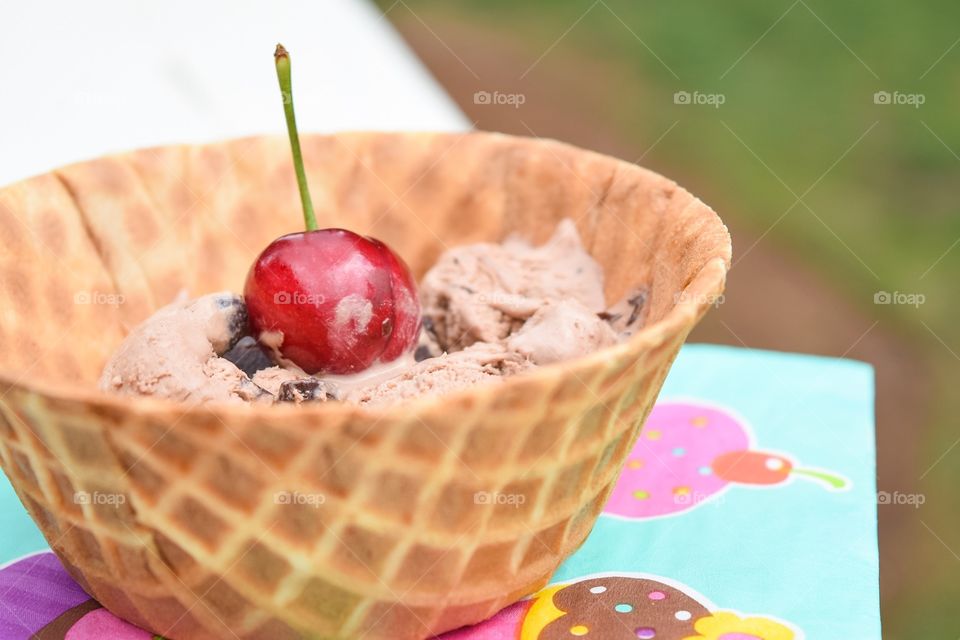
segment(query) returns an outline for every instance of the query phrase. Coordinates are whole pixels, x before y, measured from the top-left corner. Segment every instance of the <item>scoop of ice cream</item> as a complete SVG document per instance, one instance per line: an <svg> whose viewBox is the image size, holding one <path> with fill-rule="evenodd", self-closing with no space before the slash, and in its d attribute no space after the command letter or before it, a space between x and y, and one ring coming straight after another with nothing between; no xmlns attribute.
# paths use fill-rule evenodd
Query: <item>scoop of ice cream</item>
<svg viewBox="0 0 960 640"><path fill-rule="evenodd" d="M399 375L374 385L357 389L348 393L344 399L360 405L381 406L397 404L403 401L427 395L438 395L480 384L502 381L503 377L531 369L534 365L524 357L497 344L485 343L476 343L463 350L424 360L414 365Z"/></svg>
<svg viewBox="0 0 960 640"><path fill-rule="evenodd" d="M519 330L507 339L506 346L509 351L525 356L538 366L571 359L585 355L618 342L618 336L609 323L603 320L594 312L575 300L551 302L537 310L523 325Z"/></svg>
<svg viewBox="0 0 960 640"><path fill-rule="evenodd" d="M268 394L251 382L247 376L231 362L219 356L234 346L245 333L247 321L245 307L241 298L228 292L205 295L192 301L174 303L159 310L130 333L104 368L99 384L101 389L124 395L156 396L183 401L217 401L238 402L258 399Z"/></svg>
<svg viewBox="0 0 960 640"><path fill-rule="evenodd" d="M535 247L520 238L510 238L502 244L482 243L454 248L444 253L423 279L421 292L424 314L441 347L448 351L456 351L476 342L495 342L505 339L548 302L575 301L596 314L605 308L602 268L584 249L575 226L571 220L563 220L548 243Z"/></svg>

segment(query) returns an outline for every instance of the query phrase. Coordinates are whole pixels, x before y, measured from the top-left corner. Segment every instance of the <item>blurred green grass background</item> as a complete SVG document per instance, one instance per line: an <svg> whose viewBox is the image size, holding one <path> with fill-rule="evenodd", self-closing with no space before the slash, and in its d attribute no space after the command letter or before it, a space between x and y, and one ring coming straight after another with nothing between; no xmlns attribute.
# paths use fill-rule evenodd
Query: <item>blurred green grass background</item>
<svg viewBox="0 0 960 640"><path fill-rule="evenodd" d="M747 230L748 243L735 241L735 260L756 248L793 255L824 284L905 349L930 376L921 380L880 354L874 362L888 389L919 383L930 390L925 400L879 415L881 457L881 490L924 493L922 508L881 506L883 609L886 637L953 638L960 636L960 579L960 505L955 488L960 484L960 375L960 245L960 117L960 3L938 0L921 3L807 0L638 2L634 0L378 0L379 7L400 29L442 82L459 76L465 90L528 89L549 82L571 97L548 106L548 112L568 110L584 132L600 128L616 137L615 147L641 151L643 163L676 178L719 209L734 228ZM491 122L517 133L552 135L553 117L529 102ZM720 107L675 103L675 92L723 95ZM873 303L879 291L923 295L923 305ZM493 72L476 66L489 56L503 61L502 43L514 50L515 65ZM827 304L800 331L830 333L834 327ZM921 96L922 105L876 103L875 92ZM746 312L763 313L769 297L749 291ZM729 341L755 346L749 329ZM849 349L829 355L858 357L855 342ZM800 309L811 302L798 295L788 303ZM491 78L510 78L510 87L491 86ZM461 105L469 115L480 111L460 96ZM477 126L491 129L480 116Z"/></svg>

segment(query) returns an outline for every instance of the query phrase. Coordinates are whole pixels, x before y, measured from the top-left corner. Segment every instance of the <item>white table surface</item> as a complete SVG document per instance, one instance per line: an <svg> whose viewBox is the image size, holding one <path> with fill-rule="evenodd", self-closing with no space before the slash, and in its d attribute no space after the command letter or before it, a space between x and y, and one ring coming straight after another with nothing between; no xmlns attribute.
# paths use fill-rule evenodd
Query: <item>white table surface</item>
<svg viewBox="0 0 960 640"><path fill-rule="evenodd" d="M88 0L28 0L0 6L0 185L74 161L138 147L179 142L200 142L260 133L283 133L285 124L271 55L278 40L291 52L297 117L302 132L360 129L463 130L470 124L373 4L364 0Z"/></svg>

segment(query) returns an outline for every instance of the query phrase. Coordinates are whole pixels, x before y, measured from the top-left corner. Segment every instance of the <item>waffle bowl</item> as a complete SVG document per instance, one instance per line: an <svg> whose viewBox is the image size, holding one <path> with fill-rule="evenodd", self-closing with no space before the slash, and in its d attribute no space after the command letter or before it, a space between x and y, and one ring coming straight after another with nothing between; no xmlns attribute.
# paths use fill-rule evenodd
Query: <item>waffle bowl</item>
<svg viewBox="0 0 960 640"><path fill-rule="evenodd" d="M713 211L674 183L642 168L555 142L484 133L450 134L357 133L303 137L303 147L320 226L343 226L381 238L403 256L419 278L446 246L502 238L514 232L543 243L561 218L574 218L589 251L605 269L607 301L615 301L640 284L648 288L647 326L627 342L576 360L442 397L418 399L395 408L369 409L335 403L298 407L196 405L105 395L95 388L101 367L131 327L186 289L192 295L225 289L240 291L251 260L273 237L301 228L298 196L286 139L262 136L214 144L147 149L77 164L0 189L0 231L5 237L0 328L0 461L16 492L69 572L89 594L118 616L170 639L423 638L483 619L546 584L553 571L588 536L684 338L722 291L730 257L730 236Z"/></svg>

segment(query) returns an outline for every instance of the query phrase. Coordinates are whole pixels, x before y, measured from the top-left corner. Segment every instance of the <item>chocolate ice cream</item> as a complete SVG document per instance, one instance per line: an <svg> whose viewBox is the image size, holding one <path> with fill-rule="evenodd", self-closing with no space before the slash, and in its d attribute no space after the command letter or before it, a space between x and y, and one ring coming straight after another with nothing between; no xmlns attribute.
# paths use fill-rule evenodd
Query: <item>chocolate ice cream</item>
<svg viewBox="0 0 960 640"><path fill-rule="evenodd" d="M192 301L174 303L162 308L130 333L104 368L99 382L101 389L124 395L156 396L182 401L200 402L217 401L236 402L256 400L268 394L257 386L233 363L220 357L239 341L246 329L246 310L241 297L228 292L205 295Z"/></svg>
<svg viewBox="0 0 960 640"><path fill-rule="evenodd" d="M441 348L451 351L464 348L475 342L495 342L506 339L545 304L553 302L578 303L589 312L598 313L605 309L602 268L584 249L573 221L562 220L549 242L537 247L520 238L512 237L500 244L480 243L452 249L444 253L422 281L420 292L425 317L429 319Z"/></svg>
<svg viewBox="0 0 960 640"><path fill-rule="evenodd" d="M443 354L417 363L399 375L379 383L358 388L346 395L344 399L348 402L371 406L385 406L426 395L438 395L480 384L501 381L503 377L529 370L535 366L529 359L498 344L477 342L461 351Z"/></svg>
<svg viewBox="0 0 960 640"><path fill-rule="evenodd" d="M270 345L256 345L246 333L246 316L242 299L226 292L164 307L131 333L105 368L99 385L105 390L126 395L153 395L182 401L271 402L307 402L337 400L368 406L391 405L425 395L437 395L477 385L493 383L534 368L582 356L622 340L642 325L645 296L639 290L608 310L605 305L602 267L584 250L573 221L561 221L551 239L539 247L513 236L501 244L483 243L454 248L444 253L424 278L420 290L424 310L423 331L416 353L351 376L308 376L291 362L269 357Z"/></svg>
<svg viewBox="0 0 960 640"><path fill-rule="evenodd" d="M536 311L520 328L505 340L507 350L528 357L535 365L544 365L583 356L616 343L620 339L610 324L575 300L549 302Z"/></svg>

